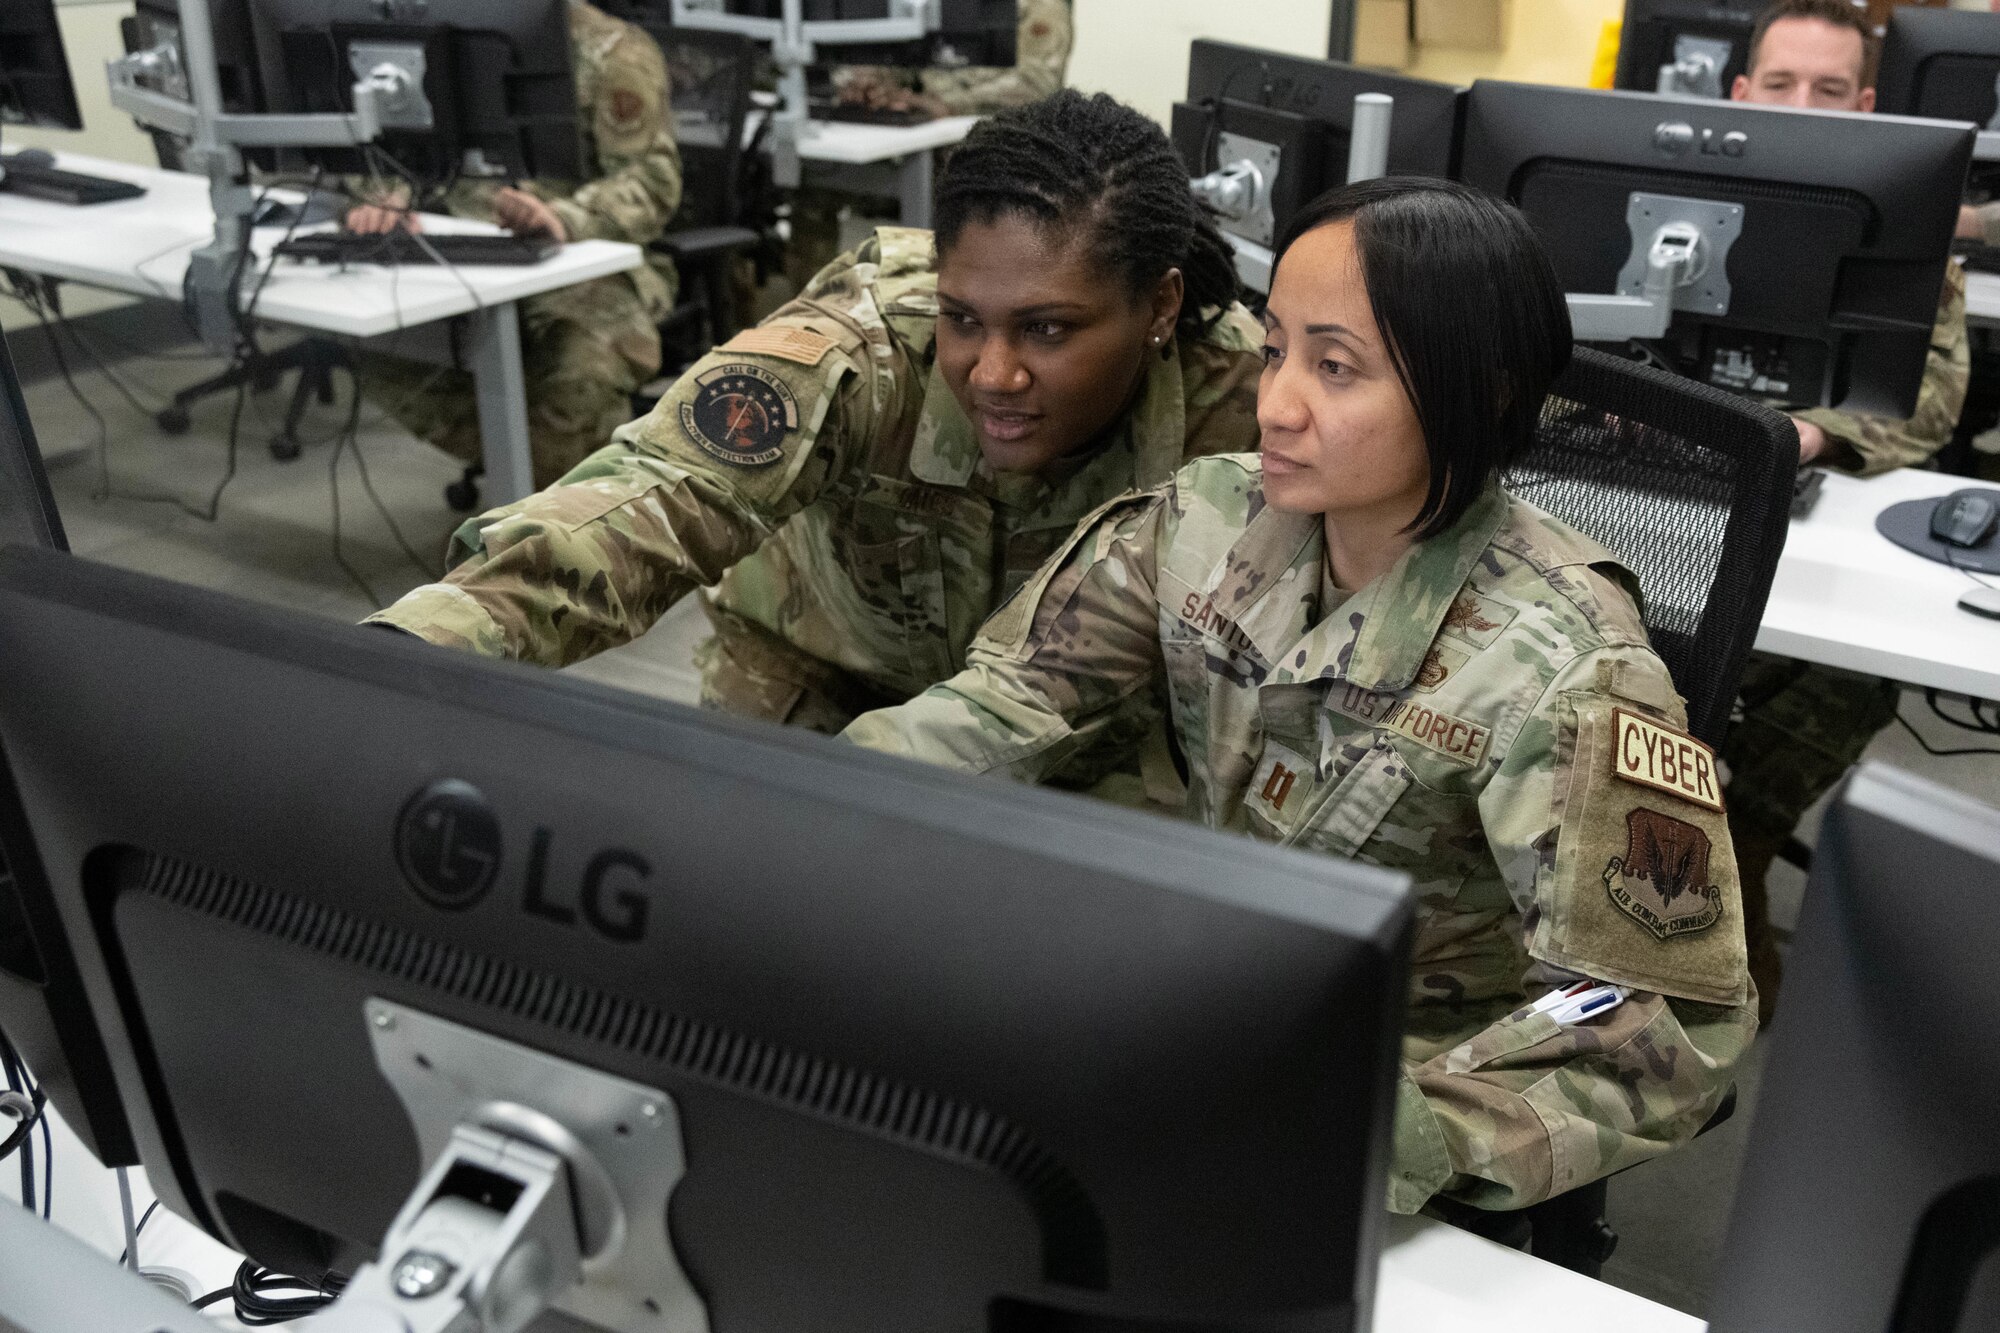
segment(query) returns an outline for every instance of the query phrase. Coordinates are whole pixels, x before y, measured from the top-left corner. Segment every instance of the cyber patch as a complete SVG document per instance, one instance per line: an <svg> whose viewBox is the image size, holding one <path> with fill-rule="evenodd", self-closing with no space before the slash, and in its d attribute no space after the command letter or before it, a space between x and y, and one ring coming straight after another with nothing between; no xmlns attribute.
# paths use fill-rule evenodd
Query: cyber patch
<svg viewBox="0 0 2000 1333"><path fill-rule="evenodd" d="M1673 795L1720 814L1725 811L1714 752L1699 741L1620 708L1612 710L1613 773L1626 781Z"/></svg>
<svg viewBox="0 0 2000 1333"><path fill-rule="evenodd" d="M799 428L798 404L787 383L766 369L747 363L727 363L696 378L696 392L681 404L680 413L684 433L708 454L737 467L762 467L782 459L785 439Z"/></svg>

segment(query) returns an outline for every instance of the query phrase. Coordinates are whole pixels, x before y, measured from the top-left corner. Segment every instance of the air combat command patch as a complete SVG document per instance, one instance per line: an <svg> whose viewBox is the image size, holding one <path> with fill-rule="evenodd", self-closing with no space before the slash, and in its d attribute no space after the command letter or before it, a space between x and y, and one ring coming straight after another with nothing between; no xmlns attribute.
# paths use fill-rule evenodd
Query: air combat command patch
<svg viewBox="0 0 2000 1333"><path fill-rule="evenodd" d="M738 467L762 467L783 458L785 438L799 428L799 407L787 383L769 371L748 363L730 363L715 368L696 379L696 392L680 405L681 424L688 438L714 457Z"/></svg>

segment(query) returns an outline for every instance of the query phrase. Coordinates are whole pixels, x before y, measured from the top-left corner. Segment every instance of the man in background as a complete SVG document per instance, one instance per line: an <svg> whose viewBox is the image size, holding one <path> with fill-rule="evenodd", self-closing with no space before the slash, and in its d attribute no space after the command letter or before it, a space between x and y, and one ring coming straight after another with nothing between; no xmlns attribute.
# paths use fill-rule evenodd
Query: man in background
<svg viewBox="0 0 2000 1333"><path fill-rule="evenodd" d="M1742 711L1722 750L1730 774L1728 818L1741 878L1751 970L1760 995L1760 1019L1767 1025L1773 1016L1782 971L1769 925L1766 873L1809 807L1852 766L1875 735L1893 721L1901 691L1895 683L1838 669L1759 653L1752 655L1738 693ZM1953 264L1941 289L1926 371L1914 413L1907 420L1818 408L1792 413L1799 430L1801 465L1812 464L1864 476L1925 462L1950 440L1964 403L1970 372L1962 272ZM1866 112L1873 110L1871 34L1864 13L1847 0L1780 0L1765 12L1754 31L1747 71L1734 82L1732 100L1808 109Z"/></svg>
<svg viewBox="0 0 2000 1333"><path fill-rule="evenodd" d="M545 233L562 242L601 238L646 245L660 236L681 202L682 164L673 131L667 70L658 46L643 30L579 0L570 0L570 27L587 181L540 180L514 184L492 179L459 179L438 199L417 202L436 211L498 223L517 233ZM670 259L648 252L648 264L633 271L559 289L521 302L520 316L535 488L546 488L610 440L611 432L634 416L631 394L660 372L659 321L673 308L676 280ZM471 463L482 457L471 375L382 356L370 356L363 369L370 391L411 432ZM345 222L360 233L421 228L406 186L375 182Z"/></svg>

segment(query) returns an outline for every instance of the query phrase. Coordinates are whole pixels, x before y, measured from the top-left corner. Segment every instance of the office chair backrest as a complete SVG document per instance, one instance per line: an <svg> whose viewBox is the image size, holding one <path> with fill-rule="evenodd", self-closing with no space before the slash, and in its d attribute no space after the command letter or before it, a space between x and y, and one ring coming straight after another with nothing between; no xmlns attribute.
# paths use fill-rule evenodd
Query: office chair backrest
<svg viewBox="0 0 2000 1333"><path fill-rule="evenodd" d="M1786 533L1799 449L1795 425L1784 414L1673 374L1581 347L1545 402L1535 445L1503 478L1510 491L1579 529L1620 555L1639 579L1648 634L1688 704L1689 731L1712 746L1721 742L1740 675L1755 638Z"/></svg>
<svg viewBox="0 0 2000 1333"><path fill-rule="evenodd" d="M708 32L654 24L644 24L663 51L671 81L672 110L688 188L673 224L675 228L738 225L742 219L745 160L744 132L759 49L750 38L737 34Z"/></svg>

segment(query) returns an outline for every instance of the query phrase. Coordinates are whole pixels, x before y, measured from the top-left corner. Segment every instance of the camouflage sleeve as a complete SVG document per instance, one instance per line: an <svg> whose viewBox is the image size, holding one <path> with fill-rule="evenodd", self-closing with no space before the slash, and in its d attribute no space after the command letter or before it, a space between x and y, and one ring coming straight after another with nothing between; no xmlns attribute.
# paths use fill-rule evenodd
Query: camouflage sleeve
<svg viewBox="0 0 2000 1333"><path fill-rule="evenodd" d="M1020 6L1016 65L1011 69L977 68L925 71L921 79L923 91L941 101L954 114L987 114L1036 101L1053 94L1063 86L1073 38L1069 0L1023 0Z"/></svg>
<svg viewBox="0 0 2000 1333"><path fill-rule="evenodd" d="M1977 213L1983 232L1983 243L1989 246L2000 246L2000 201L1994 201L1977 206Z"/></svg>
<svg viewBox="0 0 2000 1333"><path fill-rule="evenodd" d="M611 47L600 70L592 124L600 175L567 199L551 202L572 240L601 239L646 244L660 237L680 205L683 186L682 164L671 117L669 80L665 62L655 41L642 30L628 25L626 33Z"/></svg>
<svg viewBox="0 0 2000 1333"><path fill-rule="evenodd" d="M1819 460L1827 465L1864 476L1925 462L1948 443L1959 422L1970 380L1970 355L1965 318L1965 281L1962 267L1951 263L1941 295L1925 371L1915 411L1907 420L1827 409L1813 409L1794 413L1797 419L1819 425L1828 435L1831 447Z"/></svg>
<svg viewBox="0 0 2000 1333"><path fill-rule="evenodd" d="M830 316L815 318L799 304L723 345L686 372L648 416L617 429L611 442L546 491L468 521L454 535L446 580L419 588L370 620L397 625L433 642L555 666L566 665L640 635L693 586L711 586L793 514L812 502L869 439L885 407L872 391L867 344Z"/></svg>
<svg viewBox="0 0 2000 1333"><path fill-rule="evenodd" d="M1480 800L1482 823L1521 915L1529 966L1523 989L1532 998L1582 977L1631 988L1629 998L1604 1016L1566 1027L1526 1006L1432 1059L1405 1065L1399 1097L1390 1206L1409 1213L1440 1192L1487 1210L1519 1208L1662 1154L1697 1133L1720 1100L1756 1026L1754 994L1748 982L1737 882L1712 754L1680 731L1681 705L1659 660L1643 647L1589 652L1560 673L1529 716Z"/></svg>
<svg viewBox="0 0 2000 1333"><path fill-rule="evenodd" d="M1114 501L1085 518L1063 547L983 625L962 672L900 706L862 715L841 734L856 744L978 774L999 771L1029 782L1045 779L1123 717L1126 703L1152 685L1161 660L1153 579L1164 502L1158 492Z"/></svg>

